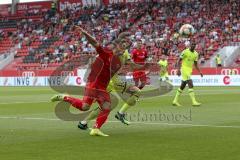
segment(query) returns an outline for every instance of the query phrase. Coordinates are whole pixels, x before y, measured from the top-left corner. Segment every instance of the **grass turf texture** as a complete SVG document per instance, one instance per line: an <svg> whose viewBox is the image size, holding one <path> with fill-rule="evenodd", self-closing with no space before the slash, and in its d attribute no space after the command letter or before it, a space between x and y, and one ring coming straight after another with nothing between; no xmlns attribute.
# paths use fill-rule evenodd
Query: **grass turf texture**
<svg viewBox="0 0 240 160"><path fill-rule="evenodd" d="M54 111L55 103L48 102L54 91L48 88L28 87L21 88L15 87L0 87L0 160L14 160L18 159L31 160L64 160L68 159L75 160L89 160L96 159L111 160L134 159L143 160L147 159L156 160L216 160L233 160L240 159L239 149L240 147L240 112L239 87L207 87L195 88L197 97L204 105L195 108L191 107L190 99L186 92L182 95L180 102L185 106L180 108L171 106L171 104L175 90L167 95L158 97L141 100L138 105L129 111L134 123L129 126L124 125L115 121L113 117L117 109L112 112L108 122L102 129L105 133L110 134L110 137L93 137L89 136L88 132L79 130L76 126L78 122L66 122L59 120L55 117ZM188 118L183 118L179 120L168 118L164 118L156 120L148 117L151 113L160 113L169 116L184 115ZM138 113L141 113L140 118Z"/></svg>

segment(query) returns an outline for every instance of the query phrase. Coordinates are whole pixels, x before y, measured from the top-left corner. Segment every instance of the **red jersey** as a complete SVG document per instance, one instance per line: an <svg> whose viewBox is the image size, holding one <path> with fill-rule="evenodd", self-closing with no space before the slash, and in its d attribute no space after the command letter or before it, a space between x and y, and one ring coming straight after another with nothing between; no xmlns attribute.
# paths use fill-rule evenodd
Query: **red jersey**
<svg viewBox="0 0 240 160"><path fill-rule="evenodd" d="M121 67L121 62L118 56L115 56L112 51L107 48L102 48L100 45L96 50L99 56L96 59L92 64L91 67L91 71L88 77L88 81L87 83L89 87L94 88L106 89L111 79Z"/></svg>
<svg viewBox="0 0 240 160"><path fill-rule="evenodd" d="M146 59L147 59L147 51L144 49L134 49L132 52L132 58L134 62L134 63L139 64L144 64Z"/></svg>

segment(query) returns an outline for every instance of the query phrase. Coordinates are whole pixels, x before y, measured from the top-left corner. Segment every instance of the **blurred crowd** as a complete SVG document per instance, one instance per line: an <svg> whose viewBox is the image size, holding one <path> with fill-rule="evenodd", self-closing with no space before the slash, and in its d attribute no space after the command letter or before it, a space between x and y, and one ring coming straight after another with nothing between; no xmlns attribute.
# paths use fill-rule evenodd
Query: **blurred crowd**
<svg viewBox="0 0 240 160"><path fill-rule="evenodd" d="M154 5L151 13L141 18L138 24L134 25L137 27L132 27L133 35L136 38L141 38L146 44L151 52L155 55L161 55L162 49L165 44L170 50L170 55L179 55L181 51L185 48L187 44L186 41L189 39L181 38L178 33L180 26L187 23L194 25L196 30L196 34L190 39L196 41L198 45L196 49L200 52L204 59L208 59L214 51L219 48L229 44L231 42L236 41L240 42L240 1L236 0L220 0L216 1L202 0L196 0L189 2L183 2L185 3L175 1Z"/></svg>
<svg viewBox="0 0 240 160"><path fill-rule="evenodd" d="M240 42L240 0L196 0L184 2L179 1L159 2L156 0L153 2L119 4L95 7L81 7L68 9L60 13L54 10L49 11L38 20L30 18L18 20L16 24L16 30L8 34L11 38L14 44L18 45L18 50L16 56L24 56L23 63L39 63L46 66L50 63L60 63L83 55L95 54L94 48L79 33L75 31L74 25L80 25L90 32L94 37L104 45L115 39L119 33L126 31L130 32L133 43L132 49L134 48L136 41L140 39L151 56L158 60L161 56L163 52L167 52L173 60L177 58L182 50L188 45L189 38L182 38L178 33L180 26L187 23L192 24L196 30L196 34L191 39L197 41L197 49L201 55L201 62L203 63L218 49L232 42Z"/></svg>

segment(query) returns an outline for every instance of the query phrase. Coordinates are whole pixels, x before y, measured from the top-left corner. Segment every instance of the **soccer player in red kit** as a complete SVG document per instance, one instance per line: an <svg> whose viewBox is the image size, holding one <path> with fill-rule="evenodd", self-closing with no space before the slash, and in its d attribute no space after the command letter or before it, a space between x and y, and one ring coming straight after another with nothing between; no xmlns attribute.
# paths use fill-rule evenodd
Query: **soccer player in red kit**
<svg viewBox="0 0 240 160"><path fill-rule="evenodd" d="M133 49L131 55L132 53L132 58L134 62L134 63L142 65L144 65L148 55L147 56L147 52L143 47L142 42L143 41L139 40L137 41L137 45L135 49ZM136 86L140 89L141 89L146 85L147 77L145 72L146 71L141 69L139 70L140 69L135 69L133 72L133 79L135 83L135 87ZM141 84L139 84L139 82L140 80Z"/></svg>
<svg viewBox="0 0 240 160"><path fill-rule="evenodd" d="M93 102L97 101L101 109L100 113L99 113L94 126L89 135L109 136L100 131L100 129L104 123L105 123L110 112L111 106L110 96L106 89L110 81L110 80L121 67L121 62L119 57L123 52L119 44L113 43L112 50L107 48L103 48L94 38L81 28L77 27L80 31L86 38L91 45L94 46L98 54L98 56L91 66L91 71L88 77L87 84L86 84L84 96L82 100L80 99L64 95L56 95L51 98L52 101L64 101L70 103L74 107L82 111L88 111Z"/></svg>

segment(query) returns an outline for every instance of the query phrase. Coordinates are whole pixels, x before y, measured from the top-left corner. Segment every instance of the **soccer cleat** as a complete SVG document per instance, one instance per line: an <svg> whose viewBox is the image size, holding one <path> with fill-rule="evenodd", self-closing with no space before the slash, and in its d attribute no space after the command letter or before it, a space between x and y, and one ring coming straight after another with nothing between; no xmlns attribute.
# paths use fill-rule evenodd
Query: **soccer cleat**
<svg viewBox="0 0 240 160"><path fill-rule="evenodd" d="M124 124L129 125L130 123L127 119L126 121L125 114L122 114L118 112L117 113L115 116L115 118L122 122Z"/></svg>
<svg viewBox="0 0 240 160"><path fill-rule="evenodd" d="M173 101L172 105L174 106L181 107L182 106L179 102L175 101Z"/></svg>
<svg viewBox="0 0 240 160"><path fill-rule="evenodd" d="M98 129L99 128L95 128L91 130L90 133L91 136L101 136L106 137L110 135L105 134Z"/></svg>
<svg viewBox="0 0 240 160"><path fill-rule="evenodd" d="M202 104L196 101L192 103L192 106L200 106Z"/></svg>
<svg viewBox="0 0 240 160"><path fill-rule="evenodd" d="M53 95L55 96L51 97L51 102L62 101L64 100L65 95L61 94L57 94L59 95Z"/></svg>
<svg viewBox="0 0 240 160"><path fill-rule="evenodd" d="M78 128L82 130L87 130L88 129L88 125L87 124L83 124L82 125L81 120L78 125Z"/></svg>

